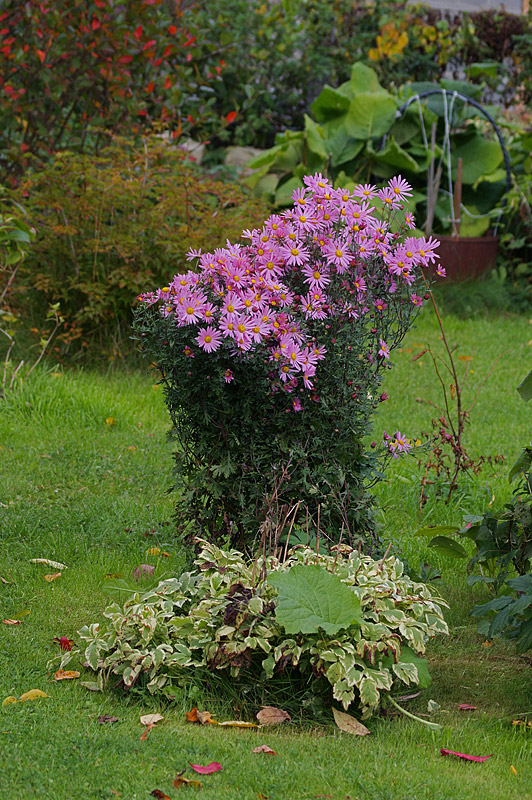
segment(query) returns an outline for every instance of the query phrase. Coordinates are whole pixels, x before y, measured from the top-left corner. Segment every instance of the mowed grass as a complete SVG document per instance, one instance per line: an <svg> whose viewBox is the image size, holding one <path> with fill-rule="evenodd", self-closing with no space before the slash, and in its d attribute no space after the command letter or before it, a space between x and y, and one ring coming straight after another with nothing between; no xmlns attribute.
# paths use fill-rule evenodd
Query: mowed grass
<svg viewBox="0 0 532 800"><path fill-rule="evenodd" d="M465 563L438 556L414 532L423 523L460 522L463 512L481 512L491 500L497 508L511 495L505 475L529 436L530 411L514 389L530 368L532 328L527 318L507 316L467 320L447 319L449 335L459 355L475 355L471 362L460 361L462 368L473 369L472 380L481 379L501 352L505 353L487 382L472 413L466 442L474 455L504 455L505 462L485 465L477 477L464 476L449 506L434 488L422 514L418 514L420 469L415 456L392 462L388 480L378 488L383 534L414 568L425 561L442 572L436 585L449 604L450 635L428 644L433 685L404 707L424 715L430 698L442 707L430 717L444 726L437 733L394 713L368 722L372 735L361 739L345 735L331 725L295 721L284 729L224 730L185 723L184 711L195 705L218 713L220 719L238 718L242 710L237 697L201 690L193 679L171 703L137 692L90 693L76 681L55 682L46 662L60 652L53 637L74 637L80 626L99 620L110 598L101 591L107 574L128 576L141 562L155 565L157 579L182 571L188 559L172 533L171 450L165 439L169 421L153 375L146 373L41 372L0 408L0 530L1 534L0 575L10 583L0 585L0 618L20 618L24 624L11 627L0 624L0 700L38 687L50 698L0 707L0 794L13 800L99 798L148 798L156 788L173 798L194 789L172 787L173 776L191 763L221 762L223 772L199 778L203 784L198 796L208 799L309 798L327 794L336 800L462 800L530 797L532 734L511 724L513 716L532 710L531 665L500 641L487 648L469 618L470 607L482 597L482 589L465 586ZM428 343L440 345L433 315L425 313L403 347L385 388L391 399L379 407L374 438L398 428L413 437L430 426L433 408L424 401L438 402L439 390L428 358L410 361ZM140 714L159 710L166 718L141 742ZM30 558L49 558L67 565L60 578L48 584L43 576L56 570L29 562ZM440 755L442 747L476 755L494 755L482 765ZM251 753L257 744L269 744L278 756ZM154 545L169 553L166 559L145 554ZM106 713L120 721L101 726L96 719ZM473 703L478 711L458 712L458 703ZM85 669L81 680L91 680L92 673Z"/></svg>

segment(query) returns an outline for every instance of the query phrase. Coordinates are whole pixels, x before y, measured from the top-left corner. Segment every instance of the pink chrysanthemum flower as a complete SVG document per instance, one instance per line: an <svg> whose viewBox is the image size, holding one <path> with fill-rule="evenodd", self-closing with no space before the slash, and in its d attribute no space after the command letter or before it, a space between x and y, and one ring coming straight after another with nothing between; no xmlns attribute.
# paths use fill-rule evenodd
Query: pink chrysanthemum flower
<svg viewBox="0 0 532 800"><path fill-rule="evenodd" d="M327 268L308 265L302 271L305 282L309 284L311 290L316 288L323 289L331 282Z"/></svg>
<svg viewBox="0 0 532 800"><path fill-rule="evenodd" d="M208 327L200 329L196 340L199 346L208 353L215 352L220 347L222 340L222 336L220 331L210 326L206 326Z"/></svg>
<svg viewBox="0 0 532 800"><path fill-rule="evenodd" d="M400 206L400 201L399 199L390 188L384 188L377 191L377 196L383 204L383 208L395 209Z"/></svg>
<svg viewBox="0 0 532 800"><path fill-rule="evenodd" d="M226 383L230 383L233 379L233 374L231 370L227 368L224 373L224 379Z"/></svg>
<svg viewBox="0 0 532 800"><path fill-rule="evenodd" d="M414 215L409 211L408 210L405 214L405 222L407 226L409 229L413 229L416 227Z"/></svg>
<svg viewBox="0 0 532 800"><path fill-rule="evenodd" d="M336 239L337 240L330 240L322 251L326 257L328 264L336 266L338 273L341 274L345 272L349 267L352 256L346 243Z"/></svg>
<svg viewBox="0 0 532 800"><path fill-rule="evenodd" d="M304 245L297 241L281 248L280 252L282 256L286 261L287 264L301 266L307 263L309 259L309 251Z"/></svg>
<svg viewBox="0 0 532 800"><path fill-rule="evenodd" d="M380 348L378 351L377 355L381 358L389 359L390 357L390 349L389 347L384 340L380 338L379 340Z"/></svg>
<svg viewBox="0 0 532 800"><path fill-rule="evenodd" d="M377 187L371 184L367 184L361 185L361 184L354 187L353 194L363 199L369 200L376 196L377 191Z"/></svg>
<svg viewBox="0 0 532 800"><path fill-rule="evenodd" d="M410 298L413 305L417 306L421 306L423 303L423 298L418 295L414 293L413 293Z"/></svg>
<svg viewBox="0 0 532 800"><path fill-rule="evenodd" d="M393 178L388 182L388 186L393 193L400 199L403 199L412 196L412 188L409 183L405 180L399 175Z"/></svg>
<svg viewBox="0 0 532 800"><path fill-rule="evenodd" d="M303 411L303 406L300 401L299 398L295 398L292 403L292 407L295 412L298 412Z"/></svg>

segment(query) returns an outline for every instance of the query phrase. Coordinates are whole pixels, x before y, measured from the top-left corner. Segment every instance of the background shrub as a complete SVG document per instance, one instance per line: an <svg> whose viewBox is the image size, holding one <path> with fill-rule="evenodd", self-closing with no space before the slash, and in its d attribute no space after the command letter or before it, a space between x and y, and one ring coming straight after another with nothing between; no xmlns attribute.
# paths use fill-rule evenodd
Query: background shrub
<svg viewBox="0 0 532 800"><path fill-rule="evenodd" d="M236 236L245 225L258 223L266 211L266 206L235 183L224 183L198 171L179 150L157 137L143 139L138 146L129 140L115 139L97 156L66 152L58 154L53 163L25 178L18 191L26 206L30 222L39 231L34 247L28 257L12 301L33 317L38 317L43 304L58 303L65 321L62 337L64 352L91 345L97 350L120 356L128 346L131 309L135 296L146 287L184 269L184 255L190 247L222 245L228 236Z"/></svg>

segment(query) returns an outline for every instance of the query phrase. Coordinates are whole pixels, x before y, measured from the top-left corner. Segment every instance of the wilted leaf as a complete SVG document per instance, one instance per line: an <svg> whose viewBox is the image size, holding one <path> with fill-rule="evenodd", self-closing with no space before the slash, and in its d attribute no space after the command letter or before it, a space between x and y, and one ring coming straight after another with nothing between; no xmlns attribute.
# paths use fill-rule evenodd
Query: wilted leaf
<svg viewBox="0 0 532 800"><path fill-rule="evenodd" d="M122 578L122 573L108 573L104 575L105 580L106 579L117 579Z"/></svg>
<svg viewBox="0 0 532 800"><path fill-rule="evenodd" d="M3 576L0 576L0 582L6 585L9 585L10 583L10 582L6 580Z"/></svg>
<svg viewBox="0 0 532 800"><path fill-rule="evenodd" d="M479 709L475 706L468 704L460 704L456 707L461 711L472 711L477 710Z"/></svg>
<svg viewBox="0 0 532 800"><path fill-rule="evenodd" d="M145 741L150 731L154 726L153 724L148 724L150 725L147 725L140 737L140 741Z"/></svg>
<svg viewBox="0 0 532 800"><path fill-rule="evenodd" d="M217 762L212 762L205 766L193 764L189 762L190 766L196 773L205 775L214 773L222 770L222 766Z"/></svg>
<svg viewBox="0 0 532 800"><path fill-rule="evenodd" d="M90 691L94 691L97 692L102 691L102 687L100 686L98 682L92 681L83 681L85 682L80 682L80 685L84 687Z"/></svg>
<svg viewBox="0 0 532 800"><path fill-rule="evenodd" d="M174 788L179 788L189 785L199 789L202 785L200 782L194 779L191 779L184 777L184 770L176 776L173 782Z"/></svg>
<svg viewBox="0 0 532 800"><path fill-rule="evenodd" d="M58 681L68 679L74 679L80 677L80 671L66 671L59 669L54 676L54 680Z"/></svg>
<svg viewBox="0 0 532 800"><path fill-rule="evenodd" d="M441 705L431 699L429 699L427 705L427 709L428 713L432 713L441 710Z"/></svg>
<svg viewBox="0 0 532 800"><path fill-rule="evenodd" d="M18 701L17 697L11 696L7 696L2 703L2 707L4 707L12 703L17 703Z"/></svg>
<svg viewBox="0 0 532 800"><path fill-rule="evenodd" d="M165 719L160 713L152 714L144 715L140 717L140 723L143 725L154 725Z"/></svg>
<svg viewBox="0 0 532 800"><path fill-rule="evenodd" d="M7 619L3 619L3 623L11 626L23 624L23 620Z"/></svg>
<svg viewBox="0 0 532 800"><path fill-rule="evenodd" d="M119 721L115 716L111 716L107 714L99 716L97 720L99 724L113 723Z"/></svg>
<svg viewBox="0 0 532 800"><path fill-rule="evenodd" d="M526 728L527 729L532 730L532 720L520 720L512 719L510 723L514 726L521 726Z"/></svg>
<svg viewBox="0 0 532 800"><path fill-rule="evenodd" d="M151 565L145 564L141 564L132 572L132 576L136 581L141 580L144 576L148 576L153 575L155 571L155 567Z"/></svg>
<svg viewBox="0 0 532 800"><path fill-rule="evenodd" d="M510 771L511 771L513 775L517 775L517 772L516 768L512 765L510 765Z"/></svg>
<svg viewBox="0 0 532 800"><path fill-rule="evenodd" d="M151 547L146 550L146 556L155 555L159 555L161 552L160 548L156 547Z"/></svg>
<svg viewBox="0 0 532 800"><path fill-rule="evenodd" d="M168 795L164 794L161 790L155 789L150 794L156 798L160 800L171 800L171 799Z"/></svg>
<svg viewBox="0 0 532 800"><path fill-rule="evenodd" d="M285 710L270 706L266 706L259 711L256 716L261 725L270 725L279 724L288 721L292 721L290 716Z"/></svg>
<svg viewBox="0 0 532 800"><path fill-rule="evenodd" d="M111 426L115 425L117 420L116 419L112 417L108 417L107 419L106 417L106 422L107 426Z"/></svg>
<svg viewBox="0 0 532 800"><path fill-rule="evenodd" d="M223 722L219 722L217 723L219 727L228 727L249 728L255 728L259 726L255 723L243 721L225 721ZM208 721L213 722L213 719Z"/></svg>
<svg viewBox="0 0 532 800"><path fill-rule="evenodd" d="M47 574L43 576L45 581L50 582L54 581L61 576L62 572L55 572L57 573Z"/></svg>
<svg viewBox="0 0 532 800"><path fill-rule="evenodd" d="M41 690L37 689L32 689L27 692L22 694L19 699L20 703L28 700L32 700L40 698L46 698L50 697Z"/></svg>
<svg viewBox="0 0 532 800"><path fill-rule="evenodd" d="M370 734L370 730L352 716L335 708L332 708L334 719L337 726L343 731L352 735L363 736Z"/></svg>
<svg viewBox="0 0 532 800"><path fill-rule="evenodd" d="M30 559L30 563L46 564L47 565L59 570L67 569L67 566L61 563L47 559L39 558L34 559Z"/></svg>
<svg viewBox="0 0 532 800"><path fill-rule="evenodd" d="M208 723L213 724L218 724L216 720L213 719L210 712L206 711L200 711L195 707L189 712L185 712L187 718L189 722L199 723L203 725Z"/></svg>
<svg viewBox="0 0 532 800"><path fill-rule="evenodd" d="M268 582L277 588L279 593L275 615L277 620L285 629L286 633L314 633L321 627L327 634L335 634L340 630L362 621L360 600L352 590L341 581L339 577L316 565L306 565L298 564L286 572L277 572L268 574Z"/></svg>
<svg viewBox="0 0 532 800"><path fill-rule="evenodd" d="M267 745L261 745L257 747L252 749L253 754L254 753L262 753L274 755L277 755L277 753Z"/></svg>
<svg viewBox="0 0 532 800"><path fill-rule="evenodd" d="M466 760L477 762L483 762L489 758L493 756L493 754L483 757L474 756L453 751L441 747L441 755L453 755Z"/></svg>

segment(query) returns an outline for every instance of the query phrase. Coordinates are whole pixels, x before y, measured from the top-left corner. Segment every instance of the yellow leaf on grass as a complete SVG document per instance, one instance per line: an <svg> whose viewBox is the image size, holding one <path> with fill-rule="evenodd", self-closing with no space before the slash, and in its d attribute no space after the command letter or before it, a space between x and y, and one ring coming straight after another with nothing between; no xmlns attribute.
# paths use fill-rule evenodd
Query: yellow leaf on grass
<svg viewBox="0 0 532 800"><path fill-rule="evenodd" d="M513 775L517 775L517 772L516 768L512 765L510 765L510 771L511 771Z"/></svg>
<svg viewBox="0 0 532 800"><path fill-rule="evenodd" d="M115 425L117 420L116 419L112 417L108 417L107 419L106 417L106 422L107 426L111 426Z"/></svg>
<svg viewBox="0 0 532 800"><path fill-rule="evenodd" d="M41 690L37 689L32 689L27 692L22 694L19 699L20 703L28 700L32 700L40 698L48 698L49 696Z"/></svg>
<svg viewBox="0 0 532 800"><path fill-rule="evenodd" d="M9 704L13 703L17 703L19 701L13 696L7 696L2 703L2 707L6 706Z"/></svg>
<svg viewBox="0 0 532 800"><path fill-rule="evenodd" d="M68 679L74 679L80 677L80 671L66 671L59 669L54 676L54 680L58 681Z"/></svg>
<svg viewBox="0 0 532 800"><path fill-rule="evenodd" d="M343 731L352 735L365 736L372 732L352 716L334 708L332 709L336 725Z"/></svg>
<svg viewBox="0 0 532 800"><path fill-rule="evenodd" d="M61 570L67 569L67 566L59 562L54 561L49 559L41 558L33 558L35 559L30 559L30 563L45 564L54 568Z"/></svg>
<svg viewBox="0 0 532 800"><path fill-rule="evenodd" d="M60 577L62 573L60 572L55 572L57 573L47 574L43 576L45 581L50 582L55 581L56 579Z"/></svg>
<svg viewBox="0 0 532 800"><path fill-rule="evenodd" d="M218 725L220 727L229 727L250 728L255 728L259 726L255 723L243 721L226 721L224 722L219 722Z"/></svg>
<svg viewBox="0 0 532 800"><path fill-rule="evenodd" d="M160 548L156 547L150 547L152 548L148 548L146 552L146 556L153 555L159 555L161 552Z"/></svg>

